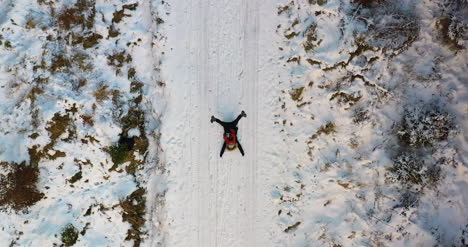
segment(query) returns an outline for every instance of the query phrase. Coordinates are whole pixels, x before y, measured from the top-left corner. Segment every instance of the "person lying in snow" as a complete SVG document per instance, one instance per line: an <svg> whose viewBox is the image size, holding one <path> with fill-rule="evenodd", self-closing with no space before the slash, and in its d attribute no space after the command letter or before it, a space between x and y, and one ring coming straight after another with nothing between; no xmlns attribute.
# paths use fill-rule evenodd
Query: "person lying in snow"
<svg viewBox="0 0 468 247"><path fill-rule="evenodd" d="M241 153L243 157L244 156L244 152L242 147L237 138L237 132L238 128L237 125L239 121L242 117L246 117L246 114L243 110L240 114L234 121L230 122L224 122L218 119L213 116L211 116L211 124L215 121L221 125L224 129L224 133L223 136L224 142L222 147L221 149L220 156L221 158L226 148L227 147L230 151L235 149L237 145Z"/></svg>

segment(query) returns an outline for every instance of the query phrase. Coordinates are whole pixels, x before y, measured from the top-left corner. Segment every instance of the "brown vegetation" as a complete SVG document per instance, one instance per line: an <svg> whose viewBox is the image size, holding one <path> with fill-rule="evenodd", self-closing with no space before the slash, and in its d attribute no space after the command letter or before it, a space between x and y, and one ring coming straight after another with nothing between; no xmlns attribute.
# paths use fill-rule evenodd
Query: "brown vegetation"
<svg viewBox="0 0 468 247"><path fill-rule="evenodd" d="M96 11L94 6L95 2L92 0L78 0L74 7L66 9L58 16L58 23L61 28L68 30L75 26L81 25L82 29L88 28L92 28L94 24L94 19Z"/></svg>
<svg viewBox="0 0 468 247"><path fill-rule="evenodd" d="M37 188L38 177L39 171L36 165L26 165L25 162L20 164L14 163L0 162L3 167L4 167L11 171L6 175L0 175L0 206L9 206L15 210L21 210L33 205L43 198L44 194L39 192Z"/></svg>
<svg viewBox="0 0 468 247"><path fill-rule="evenodd" d="M113 17L112 22L115 23L119 23L124 17L128 17L132 15L126 14L125 13L125 9L131 10L135 10L138 5L138 3L134 3L134 4L123 5L121 10L118 11L113 14Z"/></svg>
<svg viewBox="0 0 468 247"><path fill-rule="evenodd" d="M436 27L438 30L440 38L441 36L441 41L451 49L454 50L458 50L463 49L463 45L462 47L458 42L458 39L463 36L463 28L456 28L457 26L461 26L452 19L453 18L447 17L441 17L436 23Z"/></svg>
<svg viewBox="0 0 468 247"><path fill-rule="evenodd" d="M146 199L144 196L146 192L143 188L139 188L136 190L126 198L120 201L120 205L123 210L122 218L123 216L123 221L129 222L132 228L128 230L126 240L134 240L134 247L139 247L141 243L142 239L141 235L146 233L141 229L144 225L145 221L145 207Z"/></svg>
<svg viewBox="0 0 468 247"><path fill-rule="evenodd" d="M301 98L304 88L305 87L301 87L299 88L293 89L289 92L291 96L291 99L295 101L298 101L302 99L302 96Z"/></svg>
<svg viewBox="0 0 468 247"><path fill-rule="evenodd" d="M336 127L334 123L330 122L328 122L325 126L321 126L317 131L315 135L314 133L311 138L311 139L315 139L318 138L319 135L323 134L328 135L332 133L336 133Z"/></svg>
<svg viewBox="0 0 468 247"><path fill-rule="evenodd" d="M287 233L297 228L301 223L302 222L296 222L296 223L292 225L287 227L287 228L283 231Z"/></svg>

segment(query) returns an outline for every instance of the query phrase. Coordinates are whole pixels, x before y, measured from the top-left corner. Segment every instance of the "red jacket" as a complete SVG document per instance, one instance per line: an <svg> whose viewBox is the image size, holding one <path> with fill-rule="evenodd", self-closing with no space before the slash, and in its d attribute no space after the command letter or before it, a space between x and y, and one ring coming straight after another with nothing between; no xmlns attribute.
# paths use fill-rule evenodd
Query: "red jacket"
<svg viewBox="0 0 468 247"><path fill-rule="evenodd" d="M236 136L235 131L234 129L230 129L230 137L227 137L227 133L224 133L223 137L226 144L228 145L232 145L236 144Z"/></svg>

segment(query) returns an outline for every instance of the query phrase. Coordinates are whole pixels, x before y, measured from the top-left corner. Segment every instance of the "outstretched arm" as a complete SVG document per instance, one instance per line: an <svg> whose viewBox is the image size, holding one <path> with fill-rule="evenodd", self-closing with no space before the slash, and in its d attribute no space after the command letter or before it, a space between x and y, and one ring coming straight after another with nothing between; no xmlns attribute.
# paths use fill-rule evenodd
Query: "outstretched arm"
<svg viewBox="0 0 468 247"><path fill-rule="evenodd" d="M238 140L236 140L238 147L242 155L243 157L244 155L244 151L242 147L242 146Z"/></svg>
<svg viewBox="0 0 468 247"><path fill-rule="evenodd" d="M221 158L226 148L226 143L223 143L223 145L221 149L220 156Z"/></svg>

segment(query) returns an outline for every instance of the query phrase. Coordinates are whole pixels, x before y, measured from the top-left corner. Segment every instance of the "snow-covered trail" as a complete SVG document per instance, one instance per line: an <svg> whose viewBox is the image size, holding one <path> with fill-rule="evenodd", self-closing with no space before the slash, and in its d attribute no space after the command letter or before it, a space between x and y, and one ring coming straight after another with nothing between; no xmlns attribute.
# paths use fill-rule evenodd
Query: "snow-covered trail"
<svg viewBox="0 0 468 247"><path fill-rule="evenodd" d="M167 83L168 103L166 112L162 120L162 137L161 142L168 171L169 188L166 197L166 246L264 246L267 237L266 214L270 214L263 204L267 203L267 184L258 181L259 172L258 137L259 114L267 114L265 110L259 111L259 41L260 37L259 16L259 1L241 0L243 1L193 0L171 2L171 12L165 23L168 42L166 57L162 64L162 74ZM232 121L244 109L248 115L239 122L239 138L246 154L243 158L238 150L228 151L220 159L219 154L222 143L222 128L216 123L210 124L210 116L214 115L225 121Z"/></svg>

